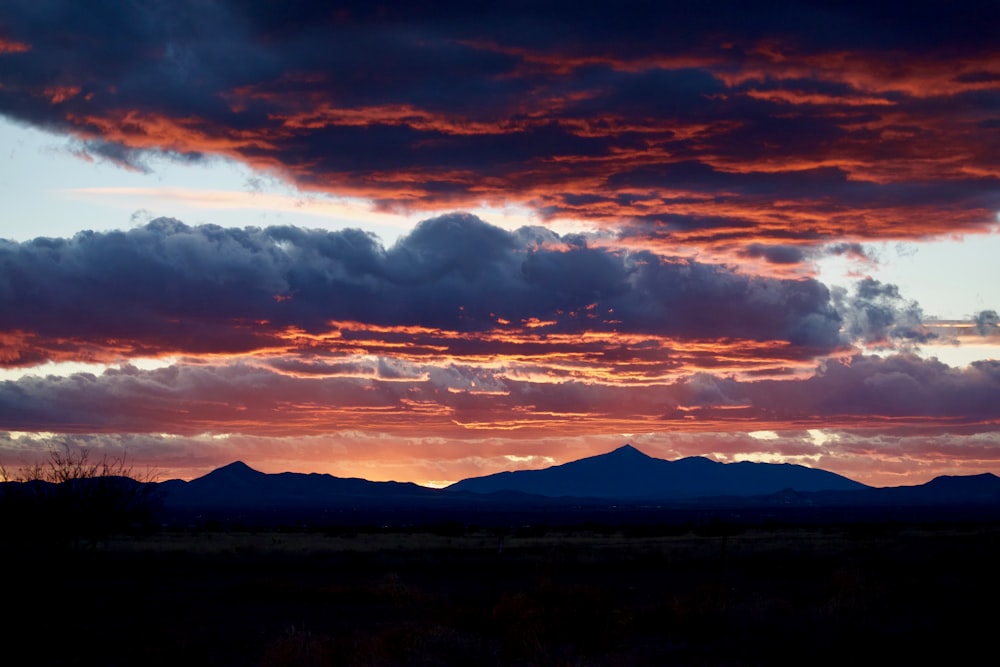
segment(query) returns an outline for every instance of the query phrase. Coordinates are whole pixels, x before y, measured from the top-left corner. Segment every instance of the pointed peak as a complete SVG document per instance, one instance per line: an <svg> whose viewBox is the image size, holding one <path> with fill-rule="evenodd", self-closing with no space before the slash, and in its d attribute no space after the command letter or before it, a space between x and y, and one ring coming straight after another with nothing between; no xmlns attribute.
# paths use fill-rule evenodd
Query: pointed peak
<svg viewBox="0 0 1000 667"><path fill-rule="evenodd" d="M216 469L209 473L209 475L221 475L241 477L260 475L264 474L252 468L242 461L236 461Z"/></svg>
<svg viewBox="0 0 1000 667"><path fill-rule="evenodd" d="M244 462L239 460L238 460L231 463L218 469L220 470L247 471L257 472Z"/></svg>
<svg viewBox="0 0 1000 667"><path fill-rule="evenodd" d="M607 454L618 457L622 457L626 456L630 457L653 458L629 444L628 442Z"/></svg>

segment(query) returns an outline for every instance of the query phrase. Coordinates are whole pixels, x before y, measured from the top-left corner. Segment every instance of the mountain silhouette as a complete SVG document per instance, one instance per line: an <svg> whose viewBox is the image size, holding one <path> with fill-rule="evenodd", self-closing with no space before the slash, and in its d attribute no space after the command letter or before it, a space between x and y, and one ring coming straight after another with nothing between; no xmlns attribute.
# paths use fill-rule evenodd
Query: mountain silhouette
<svg viewBox="0 0 1000 667"><path fill-rule="evenodd" d="M1000 501L1000 478L991 473L984 473L970 476L940 476L924 484L909 488L917 490L923 497L939 501L954 501L963 502L979 500L988 501ZM905 489L909 487L896 487Z"/></svg>
<svg viewBox="0 0 1000 667"><path fill-rule="evenodd" d="M923 484L918 485L867 489L857 494L833 494L813 499L827 505L848 504L874 506L885 505L908 506L979 505L1000 504L1000 478L990 472L971 476L939 476Z"/></svg>
<svg viewBox="0 0 1000 667"><path fill-rule="evenodd" d="M721 463L702 457L690 457L672 461L651 457L627 444L611 452L543 469L505 472L463 480L448 487L449 491L466 491L480 493L511 491L553 497L605 498L656 500L675 500L714 496L754 496L774 493L787 489L803 492L828 491L853 491L869 488L860 483L830 472L793 464L777 464L746 462Z"/></svg>
<svg viewBox="0 0 1000 667"><path fill-rule="evenodd" d="M992 474L938 478L917 486L874 488L827 471L797 465L744 462L720 463L700 456L672 461L650 457L629 444L610 452L543 469L506 472L463 480L441 490L409 483L379 482L314 473L265 474L238 460L191 481L172 480L156 484L164 508L178 516L235 516L251 522L294 521L415 524L437 521L527 523L539 520L573 522L585 517L594 519L682 521L716 511L739 512L744 520L775 516L777 510L794 520L825 519L835 520L938 516L1000 516L1000 478ZM673 514L649 515L659 507Z"/></svg>
<svg viewBox="0 0 1000 667"><path fill-rule="evenodd" d="M357 478L342 478L327 474L286 472L277 474L268 474L255 470L241 461L237 461L190 481L170 480L160 484L168 507L259 508L319 508L341 506L345 504L399 502L409 498L433 497L437 491L411 483L389 482L374 482Z"/></svg>

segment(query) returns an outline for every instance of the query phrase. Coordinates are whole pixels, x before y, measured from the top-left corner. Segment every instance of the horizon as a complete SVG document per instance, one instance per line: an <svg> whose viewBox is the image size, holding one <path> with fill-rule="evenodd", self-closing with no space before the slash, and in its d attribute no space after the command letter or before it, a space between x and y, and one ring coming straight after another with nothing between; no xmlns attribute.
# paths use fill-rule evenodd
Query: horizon
<svg viewBox="0 0 1000 667"><path fill-rule="evenodd" d="M619 447L578 459L532 468L509 468L484 475L449 481L440 486L433 486L403 479L375 480L350 476L335 475L331 473L317 473L316 471L282 470L265 471L241 459L234 460L211 469L203 473L186 478L150 479L151 482L182 481L187 482L204 477L216 471L234 466L241 466L255 472L267 475L294 474L319 474L341 479L360 479L367 481L413 484L430 489L441 490L463 481L503 473L545 470L590 458L610 455L626 449L631 449L649 459L673 462L694 458L704 458L723 465L743 463L762 463L745 459L723 462L701 455L693 455L672 459L663 459L650 455L628 442ZM920 484L885 486L864 485L870 488L893 488L897 486L915 486ZM966 476L987 475L998 476L991 472L970 474ZM783 462L772 464L764 463L766 465L804 465ZM952 475L941 475L933 478L925 483L944 477L957 477ZM822 470L811 466L803 466L811 469ZM846 479L857 482L849 477L840 475Z"/></svg>
<svg viewBox="0 0 1000 667"><path fill-rule="evenodd" d="M273 6L230 2L92 7L56 0L41 14L26 0L0 8L0 198L0 464L37 462L53 448L82 447L189 480L238 459L262 471L307 472L436 486L517 467L543 468L607 452L626 441L654 458L793 463L826 470L871 486L919 485L941 475L1000 474L1000 292L994 264L1000 250L1000 50L990 27L1000 21L1000 6L912 4L904 14L860 3L729 2L623 10L588 4L567 15L557 3L397 9L360 3Z"/></svg>

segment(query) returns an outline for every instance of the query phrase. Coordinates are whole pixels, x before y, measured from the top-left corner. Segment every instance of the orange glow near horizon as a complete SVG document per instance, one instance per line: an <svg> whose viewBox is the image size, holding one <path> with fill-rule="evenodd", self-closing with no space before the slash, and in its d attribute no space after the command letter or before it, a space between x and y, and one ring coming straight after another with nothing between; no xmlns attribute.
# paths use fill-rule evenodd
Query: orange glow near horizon
<svg viewBox="0 0 1000 667"><path fill-rule="evenodd" d="M950 442L951 454L941 451L942 435L912 433L905 436L880 436L881 446L867 447L865 437L850 431L825 430L822 445L805 431L782 431L774 433L762 450L761 441L742 431L676 433L665 431L638 433L576 434L513 439L502 436L473 440L354 431L288 438L233 435L210 435L192 439L173 437L159 445L160 451L143 457L141 451L127 450L130 463L154 473L157 480L193 479L238 459L265 473L295 472L329 474L340 477L358 477L374 481L407 481L429 486L442 486L462 479L510 470L540 468L602 454L629 442L652 457L673 460L689 456L705 456L721 462L763 460L792 463L828 470L872 486L898 486L924 483L937 474L969 475L995 471L1000 462L995 431L981 435L959 436L967 445ZM45 442L53 434L15 434L14 438Z"/></svg>

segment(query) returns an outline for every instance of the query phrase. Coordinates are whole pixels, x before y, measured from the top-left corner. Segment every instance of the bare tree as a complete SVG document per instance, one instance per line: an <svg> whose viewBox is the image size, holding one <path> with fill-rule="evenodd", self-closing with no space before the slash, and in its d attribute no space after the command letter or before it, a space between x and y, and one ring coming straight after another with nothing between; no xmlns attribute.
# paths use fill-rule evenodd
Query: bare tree
<svg viewBox="0 0 1000 667"><path fill-rule="evenodd" d="M93 546L115 533L147 528L151 525L158 503L154 474L151 470L137 476L125 454L91 459L89 449L67 447L51 449L44 461L20 467L12 472L0 464L0 475L4 480L0 487L0 515L8 538L50 544L64 544L75 547L86 545Z"/></svg>

